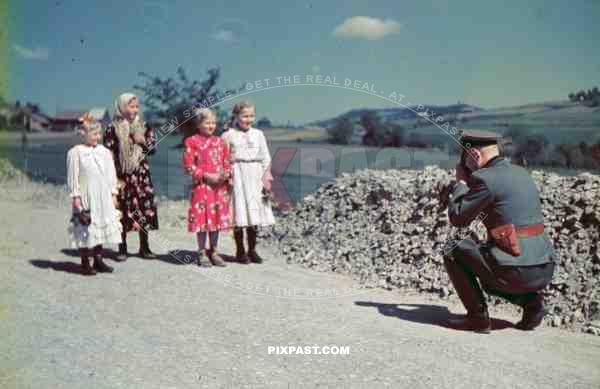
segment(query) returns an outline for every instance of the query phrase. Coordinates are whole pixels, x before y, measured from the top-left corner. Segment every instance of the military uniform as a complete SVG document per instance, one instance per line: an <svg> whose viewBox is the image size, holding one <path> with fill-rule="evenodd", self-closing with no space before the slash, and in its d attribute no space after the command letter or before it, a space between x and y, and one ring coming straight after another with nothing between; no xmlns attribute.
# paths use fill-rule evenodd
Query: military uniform
<svg viewBox="0 0 600 389"><path fill-rule="evenodd" d="M460 323L467 329L488 333L491 328L485 300L482 289L491 294L496 295L524 308L523 318L516 326L526 331L532 329L541 323L544 313L542 291L551 280L554 269L554 253L551 242L545 233L539 193L533 180L525 169L512 164L499 155L468 176L466 182L456 182L450 191L448 202L448 213L451 224L458 227L467 227L475 218L484 224L488 232L488 240L482 243L467 239L455 243L452 249L444 257L445 266L459 297L467 310L467 319ZM497 144L499 137L494 133L474 130L462 132L460 141L464 148Z"/></svg>

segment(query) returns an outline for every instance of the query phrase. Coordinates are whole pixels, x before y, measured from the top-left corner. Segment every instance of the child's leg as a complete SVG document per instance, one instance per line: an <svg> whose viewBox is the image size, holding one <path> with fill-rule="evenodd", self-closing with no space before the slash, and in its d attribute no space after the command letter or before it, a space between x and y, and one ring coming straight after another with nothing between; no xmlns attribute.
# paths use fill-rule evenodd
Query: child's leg
<svg viewBox="0 0 600 389"><path fill-rule="evenodd" d="M211 231L209 232L210 246L211 250L216 250L217 246L218 248L219 231Z"/></svg>
<svg viewBox="0 0 600 389"><path fill-rule="evenodd" d="M197 238L198 248L199 252L202 252L204 249L205 251L206 242L206 238L207 232L205 231L201 231L197 232Z"/></svg>
<svg viewBox="0 0 600 389"><path fill-rule="evenodd" d="M257 254L256 249L257 233L258 231L256 226L251 226L247 228L248 244L248 255L251 261L257 263L262 263L263 259Z"/></svg>
<svg viewBox="0 0 600 389"><path fill-rule="evenodd" d="M209 253L210 259L213 265L218 266L225 267L226 264L222 257L218 254L217 249L219 235L219 231L209 231L210 243L210 248Z"/></svg>
<svg viewBox="0 0 600 389"><path fill-rule="evenodd" d="M200 231L197 233L198 251L198 258L197 262L198 266L204 267L208 267L212 264L211 263L208 257L207 257L205 249L207 233L206 231Z"/></svg>
<svg viewBox="0 0 600 389"><path fill-rule="evenodd" d="M121 262L126 260L127 258L127 242L126 238L127 236L127 232L125 231L125 227L123 227L123 230L121 234L121 242L118 246L118 254L116 258L117 261Z"/></svg>
<svg viewBox="0 0 600 389"><path fill-rule="evenodd" d="M245 251L243 239L243 228L241 227L234 227L234 238L236 246L236 257L239 261L240 260L245 256Z"/></svg>
<svg viewBox="0 0 600 389"><path fill-rule="evenodd" d="M86 247L81 247L83 248L79 248L79 251L81 259L82 270L82 274L87 275L94 275L97 273L96 272L90 263L90 250Z"/></svg>
<svg viewBox="0 0 600 389"><path fill-rule="evenodd" d="M103 262L102 253L103 248L102 245L98 245L93 248L94 265L93 265L95 269L99 272L113 272L114 269L110 266L108 265Z"/></svg>

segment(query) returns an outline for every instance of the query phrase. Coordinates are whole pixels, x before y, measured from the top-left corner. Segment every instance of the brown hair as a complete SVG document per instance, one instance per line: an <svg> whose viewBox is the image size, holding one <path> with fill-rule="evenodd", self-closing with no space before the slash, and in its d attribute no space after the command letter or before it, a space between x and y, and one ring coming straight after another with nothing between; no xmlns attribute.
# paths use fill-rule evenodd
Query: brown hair
<svg viewBox="0 0 600 389"><path fill-rule="evenodd" d="M232 113L231 117L229 121L231 126L236 126L236 118L244 109L249 108L256 108L254 107L256 106L248 101L244 100L237 103L233 106Z"/></svg>

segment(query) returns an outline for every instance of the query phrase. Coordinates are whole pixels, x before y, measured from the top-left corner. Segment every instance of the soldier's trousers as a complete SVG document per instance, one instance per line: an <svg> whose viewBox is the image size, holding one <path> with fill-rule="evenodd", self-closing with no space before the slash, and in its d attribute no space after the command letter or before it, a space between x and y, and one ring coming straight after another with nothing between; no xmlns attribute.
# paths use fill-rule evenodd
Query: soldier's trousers
<svg viewBox="0 0 600 389"><path fill-rule="evenodd" d="M487 254L485 245L480 245L471 239L465 239L456 244L449 253L444 256L444 264L457 293L468 313L475 315L487 312L487 307L482 289L488 293L503 298L516 305L524 306L528 303L541 297L540 291L546 287L551 280L554 270L554 262L536 266L500 266Z"/></svg>

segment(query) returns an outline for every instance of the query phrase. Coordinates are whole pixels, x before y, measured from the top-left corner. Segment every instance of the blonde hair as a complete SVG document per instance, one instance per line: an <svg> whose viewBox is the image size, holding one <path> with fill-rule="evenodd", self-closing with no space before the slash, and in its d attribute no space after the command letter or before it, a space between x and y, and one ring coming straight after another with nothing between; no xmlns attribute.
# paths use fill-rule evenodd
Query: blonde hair
<svg viewBox="0 0 600 389"><path fill-rule="evenodd" d="M244 100L237 103L233 106L232 113L230 120L231 125L233 126L237 126L236 119L237 117L244 109L249 108L255 109L255 105L248 101Z"/></svg>
<svg viewBox="0 0 600 389"><path fill-rule="evenodd" d="M193 114L194 112L194 116L192 118L192 123L193 129L197 129L210 115L216 119L216 114L211 110L207 108L203 108L201 109L194 109Z"/></svg>

